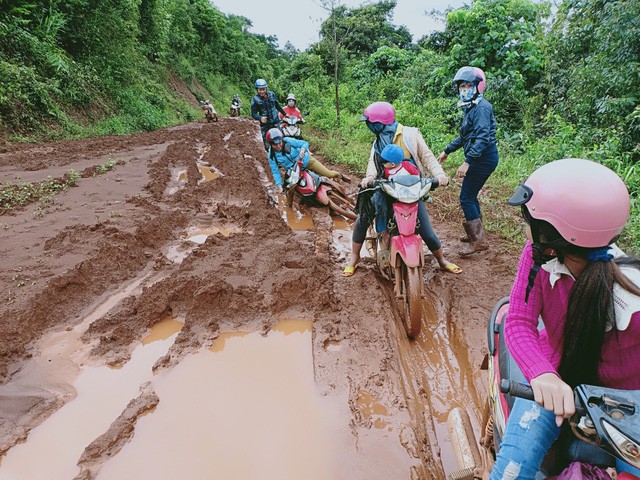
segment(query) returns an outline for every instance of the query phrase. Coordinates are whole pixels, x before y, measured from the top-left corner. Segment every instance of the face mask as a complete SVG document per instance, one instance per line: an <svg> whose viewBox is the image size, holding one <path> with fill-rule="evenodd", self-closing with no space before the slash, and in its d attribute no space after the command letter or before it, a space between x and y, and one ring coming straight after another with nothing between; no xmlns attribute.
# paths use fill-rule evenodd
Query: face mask
<svg viewBox="0 0 640 480"><path fill-rule="evenodd" d="M472 100L476 93L476 88L477 87L473 86L472 87L462 88L464 87L459 88L459 96L462 101L465 102Z"/></svg>
<svg viewBox="0 0 640 480"><path fill-rule="evenodd" d="M384 129L385 125L380 122L372 122L366 121L367 126L371 132L375 134L375 135L379 135Z"/></svg>
<svg viewBox="0 0 640 480"><path fill-rule="evenodd" d="M287 105L290 107L294 107L295 105L295 101L291 100L287 102Z"/></svg>

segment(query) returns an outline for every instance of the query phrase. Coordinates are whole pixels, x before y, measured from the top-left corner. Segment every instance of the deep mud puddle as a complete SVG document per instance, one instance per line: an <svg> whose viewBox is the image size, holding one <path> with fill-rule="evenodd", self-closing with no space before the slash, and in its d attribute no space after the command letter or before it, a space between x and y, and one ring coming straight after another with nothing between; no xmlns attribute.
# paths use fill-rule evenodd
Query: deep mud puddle
<svg viewBox="0 0 640 480"><path fill-rule="evenodd" d="M270 479L283 478L336 479L334 431L338 429L336 419L341 417L339 399L319 396L314 382L311 331L311 321L297 320L282 320L265 337L258 333L229 332L221 334L211 347L188 357L175 367L153 379L153 387L160 400L156 410L138 421L135 436L115 457L104 465L97 479L151 478L155 479L198 478Z"/></svg>
<svg viewBox="0 0 640 480"><path fill-rule="evenodd" d="M25 443L20 444L11 449L2 460L0 467L0 480L73 479L80 470L77 463L86 446L108 429L112 421L116 419L131 400L139 395L140 386L153 378L152 365L168 351L183 324L172 319L168 319L159 323L134 351L129 362L117 369L106 366L92 367L84 367L73 384L77 396L54 413L40 425L31 430Z"/></svg>

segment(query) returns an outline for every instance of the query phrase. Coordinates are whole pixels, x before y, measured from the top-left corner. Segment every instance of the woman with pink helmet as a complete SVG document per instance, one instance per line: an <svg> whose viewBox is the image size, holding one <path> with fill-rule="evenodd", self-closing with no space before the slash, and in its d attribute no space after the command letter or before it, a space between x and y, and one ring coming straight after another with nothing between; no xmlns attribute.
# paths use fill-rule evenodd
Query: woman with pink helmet
<svg viewBox="0 0 640 480"><path fill-rule="evenodd" d="M469 243L470 248L464 250L459 254L466 256L489 249L485 236L478 197L479 192L497 166L499 159L496 136L496 123L492 106L483 96L486 86L486 77L483 71L477 67L466 66L459 69L452 81L459 93L458 106L463 109L464 115L459 134L444 150L437 158L442 164L453 151L463 148L465 159L457 171L457 176L464 178L460 194L460 204L466 220L463 224L466 234L460 241Z"/></svg>
<svg viewBox="0 0 640 480"><path fill-rule="evenodd" d="M572 388L583 383L621 389L640 389L640 260L626 255L613 244L628 220L630 209L629 193L620 177L603 165L584 159L564 159L549 163L537 169L516 191L507 203L520 207L527 226L528 241L521 256L515 281L510 296L509 310L505 323L505 338L508 349L533 389L535 402L516 398L490 478L534 479L550 446L558 437L563 420L575 412ZM544 329L538 330L539 318L544 324ZM603 465L612 460L606 456L601 461ZM589 452L589 462L594 463L593 452ZM584 449L583 445L575 444L571 448Z"/></svg>
<svg viewBox="0 0 640 480"><path fill-rule="evenodd" d="M376 137L372 146L365 176L361 182L361 187L365 188L375 179L383 178L385 171L384 161L382 153L386 146L394 144L402 148L404 159L414 164L420 171L421 175L436 177L442 186L446 185L449 180L436 158L428 147L418 128L405 126L396 121L396 116L394 106L387 102L374 102L365 108L361 121L365 122L368 128ZM418 206L419 232L423 240L436 259L441 269L451 273L458 274L463 271L459 266L449 261L445 257L441 243L431 225L425 204L421 201ZM353 229L351 256L349 263L343 270L342 276L351 277L355 272L360 259L360 252L365 239L367 230L372 220L359 214ZM371 202L375 205L383 204L387 201L374 197ZM381 194L377 192L376 197Z"/></svg>

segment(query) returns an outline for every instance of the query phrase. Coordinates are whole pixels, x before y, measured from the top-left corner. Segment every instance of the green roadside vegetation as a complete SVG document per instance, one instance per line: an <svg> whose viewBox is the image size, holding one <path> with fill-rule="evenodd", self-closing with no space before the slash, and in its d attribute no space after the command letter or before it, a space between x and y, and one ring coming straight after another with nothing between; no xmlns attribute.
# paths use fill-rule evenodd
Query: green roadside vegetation
<svg viewBox="0 0 640 480"><path fill-rule="evenodd" d="M527 0L474 0L460 9L431 13L445 21L445 29L413 42L407 28L393 24L395 1L385 0L350 9L335 1L320 1L331 12L320 28L320 40L301 53L290 46L279 51L275 38L249 33L250 19L221 13L206 0L0 0L0 136L16 141L132 133L190 121L203 116L193 99L210 99L223 116L234 92L240 93L247 112L254 79L266 78L280 100L293 91L302 110L309 111L305 132L329 160L347 165L355 174L363 172L372 139L370 132L358 120L365 106L380 99L394 104L400 123L419 127L436 156L456 136L461 118L451 80L458 67L471 64L483 68L488 77L487 99L493 104L499 127L500 166L491 178L483 201L489 204L487 227L519 242L520 224L502 203L517 184L539 165L563 157L585 157L604 163L623 177L632 195L632 218L620 241L622 247L640 254L640 166L640 3L635 0L565 0L553 3ZM445 167L451 175L463 160L460 152L450 156Z"/></svg>
<svg viewBox="0 0 640 480"><path fill-rule="evenodd" d="M500 166L488 183L487 194L482 201L489 206L488 228L521 243L523 230L517 214L503 204L515 187L538 166L559 158L580 157L596 160L615 170L625 180L632 197L631 219L618 244L640 254L640 165L640 1L568 0L559 3L552 13L552 4L527 0L475 0L463 8L437 13L446 23L446 29L412 43L405 28L392 25L393 1L385 1L355 9L337 8L321 27L321 40L294 58L290 67L278 80L278 85L295 92L303 110L309 110L308 121L322 133L312 136L320 151L331 160L348 165L354 172L363 173L373 136L359 120L365 105L380 100L394 103L400 123L419 127L436 157L457 133L462 116L451 81L459 66L474 65L483 68L489 78L486 97L494 106L499 129ZM448 158L444 168L452 176L464 159L459 151ZM337 121L334 92L335 82L339 88L340 122ZM605 190L592 193L604 197Z"/></svg>

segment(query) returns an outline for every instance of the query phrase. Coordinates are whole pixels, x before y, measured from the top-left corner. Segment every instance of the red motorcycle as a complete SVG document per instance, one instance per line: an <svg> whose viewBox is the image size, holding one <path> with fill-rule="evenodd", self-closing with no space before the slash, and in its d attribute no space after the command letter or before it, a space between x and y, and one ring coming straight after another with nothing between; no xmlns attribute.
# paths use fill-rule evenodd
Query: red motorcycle
<svg viewBox="0 0 640 480"><path fill-rule="evenodd" d="M387 234L382 236L376 235L367 237L369 251L376 262L379 270L384 277L394 282L395 297L398 301L405 330L409 338L416 338L420 332L422 320L422 268L424 264L423 241L417 233L418 219L418 202L429 197L429 192L438 187L439 183L436 178L424 178L414 175L399 175L387 180L375 180L372 187L379 189L393 201L392 205L393 215L388 223Z"/></svg>
<svg viewBox="0 0 640 480"><path fill-rule="evenodd" d="M449 475L448 480L475 479L488 479L501 443L509 414L516 397L534 400L531 387L523 383L525 379L506 346L503 329L504 322L508 309L508 298L504 298L496 304L491 314L488 327L489 365L489 398L482 424L482 437L478 447L467 412L461 408L455 408L450 412L447 423L459 471ZM571 448L571 443L563 448L554 447L546 457L540 473L545 476L556 472L564 467L572 462L580 462L601 467L613 467L612 457L606 455L602 459L602 450L616 458L636 468L640 468L640 391L628 391L585 385L580 385L574 389L576 412L568 422L575 437L590 444L591 450ZM628 472L617 474L618 480L640 478ZM580 473L569 470L574 475L566 478L583 478ZM558 465L558 458L566 459Z"/></svg>
<svg viewBox="0 0 640 480"><path fill-rule="evenodd" d="M357 216L355 212L355 204L349 197L344 188L336 182L311 171L304 169L302 160L298 160L294 166L288 170L285 176L285 188L287 192L288 206L292 205L294 195L298 195L304 203L320 206L328 206L330 210L350 220L355 220Z"/></svg>

